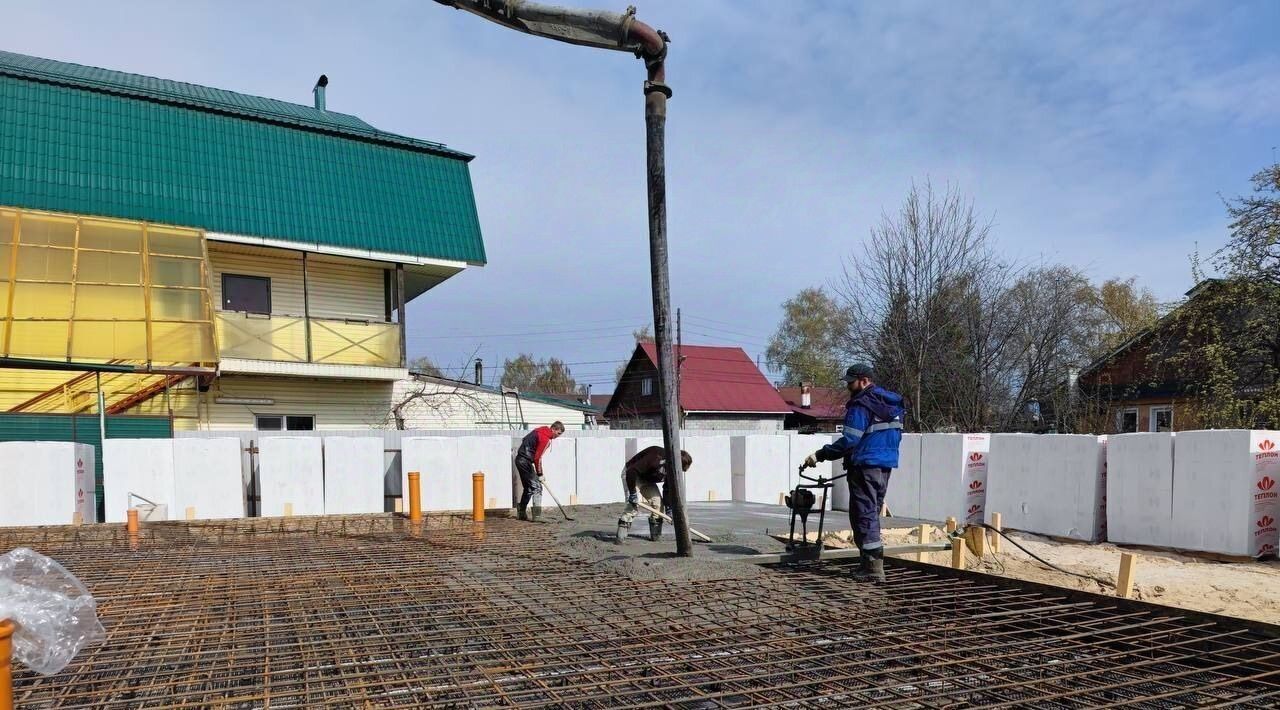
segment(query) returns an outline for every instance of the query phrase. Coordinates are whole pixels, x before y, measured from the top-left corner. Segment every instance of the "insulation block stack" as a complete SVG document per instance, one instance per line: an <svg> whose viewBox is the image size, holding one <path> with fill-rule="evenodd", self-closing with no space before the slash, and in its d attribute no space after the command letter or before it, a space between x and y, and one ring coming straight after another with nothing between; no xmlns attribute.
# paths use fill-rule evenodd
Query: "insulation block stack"
<svg viewBox="0 0 1280 710"><path fill-rule="evenodd" d="M991 464L985 510L1002 513L1003 527L1085 541L1102 540L1105 514L1101 513L1105 491L1103 443L1094 435L1045 435L1002 434L991 437Z"/></svg>
<svg viewBox="0 0 1280 710"><path fill-rule="evenodd" d="M196 519L217 519L238 518L246 516L245 478L242 469L242 446L239 438L179 438L173 440L174 484L174 496L173 517L185 516L187 508L193 508Z"/></svg>
<svg viewBox="0 0 1280 710"><path fill-rule="evenodd" d="M296 515L319 515L324 513L324 467L321 438L316 437L269 436L258 441L258 474L260 501L260 514L265 517L284 516L287 512Z"/></svg>
<svg viewBox="0 0 1280 710"><path fill-rule="evenodd" d="M1107 469L1106 484L1106 539L1115 543L1169 547L1173 543L1173 505L1175 438L1172 433L1129 433L1109 437L1106 446Z"/></svg>
<svg viewBox="0 0 1280 710"><path fill-rule="evenodd" d="M693 458L693 465L685 475L685 498L687 502L698 502L711 500L726 501L730 500L732 495L732 475L730 437L725 435L682 436L681 446Z"/></svg>
<svg viewBox="0 0 1280 710"><path fill-rule="evenodd" d="M624 499L620 474L627 459L627 439L619 437L580 437L575 440L575 471L577 496L580 504L599 504L620 502Z"/></svg>
<svg viewBox="0 0 1280 710"><path fill-rule="evenodd" d="M732 501L777 504L780 495L790 488L790 437L783 435L746 435L731 437Z"/></svg>
<svg viewBox="0 0 1280 710"><path fill-rule="evenodd" d="M788 488L793 488L803 480L798 477L798 468L808 455L831 443L838 437L832 434L790 435L790 460L786 469L789 483ZM831 491L828 494L826 510L847 510L849 498L848 482L845 477L834 481ZM830 462L820 462L817 468L805 472L809 475L819 474L831 480L844 473L842 463L838 460ZM845 502L843 508L838 505L841 501ZM815 491L815 495L820 497L820 493ZM767 502L776 503L776 500Z"/></svg>
<svg viewBox="0 0 1280 710"><path fill-rule="evenodd" d="M384 439L377 437L333 437L323 438L324 454L324 510L326 514L360 514L377 513L384 510Z"/></svg>
<svg viewBox="0 0 1280 710"><path fill-rule="evenodd" d="M105 522L126 523L128 508L144 504L148 501L158 506L142 519L163 520L181 519L183 512L175 507L174 441L170 439L107 439L103 444L103 467Z"/></svg>
<svg viewBox="0 0 1280 710"><path fill-rule="evenodd" d="M577 495L576 470L576 449L577 441L575 437L562 436L551 442L542 459L545 485L558 496L562 505L569 505L570 495ZM513 438L511 470L519 490L518 475L514 467L514 456L520 445L522 438ZM555 505L548 497L547 505Z"/></svg>
<svg viewBox="0 0 1280 710"><path fill-rule="evenodd" d="M1172 545L1177 548L1243 556L1262 556L1276 553L1279 545L1277 521L1280 517L1280 431L1219 430L1179 432L1176 437L1174 457Z"/></svg>
<svg viewBox="0 0 1280 710"><path fill-rule="evenodd" d="M487 506L488 498L505 501L511 490L511 482L506 474L511 471L511 437L503 435L489 436L443 437L407 437L402 440L402 490L408 495L407 473L417 471L421 477L422 511L470 511L472 504L472 474L479 471L485 473L485 497ZM407 511L410 507L407 499L402 506ZM548 499L545 504L553 505Z"/></svg>
<svg viewBox="0 0 1280 710"><path fill-rule="evenodd" d="M928 520L941 521L954 516L959 522L982 523L986 508L988 464L991 438L989 434L922 434L921 439L920 472L920 506L919 517Z"/></svg>
<svg viewBox="0 0 1280 710"><path fill-rule="evenodd" d="M452 477L448 487L460 491L461 505L447 510L471 511L472 505L472 475L477 472L484 473L484 490L485 506L491 498L502 507L506 507L506 497L511 488L508 476L512 470L512 455L509 435L482 435L460 437L457 450L457 467L448 474ZM426 488L426 471L422 469L424 492ZM558 440L550 444L554 448L563 440ZM547 496L546 507L554 505ZM558 489L556 494L562 496L562 502L566 502ZM424 502L424 510L428 509ZM406 470L421 470L413 468Z"/></svg>
<svg viewBox="0 0 1280 710"><path fill-rule="evenodd" d="M899 467L891 474L886 499L886 503L891 514L896 517L913 518L921 518L921 459L923 434L903 434L899 452Z"/></svg>
<svg viewBox="0 0 1280 710"><path fill-rule="evenodd" d="M97 522L94 472L95 468L95 450L91 445L62 442L2 442L0 446L0 526L66 525L72 522L77 512L84 523Z"/></svg>

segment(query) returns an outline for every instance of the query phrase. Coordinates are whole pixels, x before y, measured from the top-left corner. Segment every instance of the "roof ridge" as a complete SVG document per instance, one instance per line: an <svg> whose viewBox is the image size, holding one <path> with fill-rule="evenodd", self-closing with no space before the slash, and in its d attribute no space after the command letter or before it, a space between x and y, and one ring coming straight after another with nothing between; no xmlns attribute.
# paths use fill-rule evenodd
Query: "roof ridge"
<svg viewBox="0 0 1280 710"><path fill-rule="evenodd" d="M159 103L175 104L194 110L224 113L269 123L282 123L290 126L437 153L469 160L474 156L448 147L444 144L383 131L352 114L318 109L304 104L204 85L0 50L0 74L36 81L64 85L85 90L116 94Z"/></svg>

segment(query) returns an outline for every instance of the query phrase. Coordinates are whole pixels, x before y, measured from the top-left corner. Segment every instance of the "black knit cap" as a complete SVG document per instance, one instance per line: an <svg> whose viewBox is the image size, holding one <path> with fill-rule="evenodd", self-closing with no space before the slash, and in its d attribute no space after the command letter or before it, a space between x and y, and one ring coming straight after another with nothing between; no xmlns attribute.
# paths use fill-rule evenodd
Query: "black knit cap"
<svg viewBox="0 0 1280 710"><path fill-rule="evenodd" d="M851 382L863 377L874 379L874 372L870 365L863 363L857 363L848 367L843 378L844 382Z"/></svg>

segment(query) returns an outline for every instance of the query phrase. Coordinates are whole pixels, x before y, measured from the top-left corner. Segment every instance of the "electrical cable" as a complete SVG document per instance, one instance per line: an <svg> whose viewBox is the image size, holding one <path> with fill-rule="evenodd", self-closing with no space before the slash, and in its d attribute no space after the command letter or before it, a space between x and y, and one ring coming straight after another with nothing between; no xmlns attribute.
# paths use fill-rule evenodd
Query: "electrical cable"
<svg viewBox="0 0 1280 710"><path fill-rule="evenodd" d="M1115 582L1098 577L1065 569L1051 563L1032 552L1002 530L997 529L987 524L977 523L972 526L982 528L996 533L1041 564L1057 572L1096 582L1106 587L1117 588Z"/></svg>

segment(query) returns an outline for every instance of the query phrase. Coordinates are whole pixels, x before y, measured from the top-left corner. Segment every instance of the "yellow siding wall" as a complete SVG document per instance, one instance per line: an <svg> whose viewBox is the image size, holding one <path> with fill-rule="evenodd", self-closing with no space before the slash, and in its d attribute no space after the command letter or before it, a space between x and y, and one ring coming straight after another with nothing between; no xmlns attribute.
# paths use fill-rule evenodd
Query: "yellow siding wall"
<svg viewBox="0 0 1280 710"><path fill-rule="evenodd" d="M385 321L385 288L382 268L351 263L322 256L308 255L307 275L311 316L318 318L347 318ZM302 261L300 252L224 243L209 242L209 251L213 280L211 291L216 308L222 309L222 273L267 277L271 279L272 315L300 316L304 314Z"/></svg>

